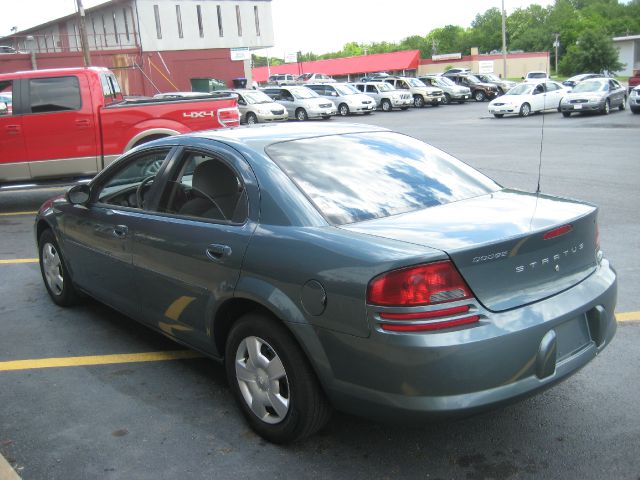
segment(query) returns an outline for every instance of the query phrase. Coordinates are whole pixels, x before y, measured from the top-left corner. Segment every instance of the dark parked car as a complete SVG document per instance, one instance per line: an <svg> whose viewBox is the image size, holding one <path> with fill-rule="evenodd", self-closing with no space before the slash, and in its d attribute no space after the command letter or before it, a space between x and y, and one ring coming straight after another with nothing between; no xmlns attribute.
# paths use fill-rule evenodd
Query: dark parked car
<svg viewBox="0 0 640 480"><path fill-rule="evenodd" d="M559 108L563 116L568 117L573 113L598 112L604 114L608 114L612 108L618 108L623 111L626 107L627 97L627 90L617 80L609 78L598 78L583 81L576 85L571 92L564 96L560 103Z"/></svg>
<svg viewBox="0 0 640 480"><path fill-rule="evenodd" d="M477 101L481 101L490 100L496 97L500 94L500 90L496 85L483 82L477 77L475 75L466 73L445 73L443 76L450 79L455 83L469 88L471 91L471 96Z"/></svg>
<svg viewBox="0 0 640 480"><path fill-rule="evenodd" d="M505 189L471 167L414 138L366 125L300 123L259 125L170 137L139 146L106 168L87 185L78 185L41 206L35 226L45 287L56 304L71 305L82 291L160 332L225 363L230 386L250 426L269 441L286 442L314 433L326 423L332 408L375 418L395 418L410 422L434 416L477 411L530 395L565 379L589 362L609 343L615 332L616 275L600 252L596 206L572 200Z"/></svg>

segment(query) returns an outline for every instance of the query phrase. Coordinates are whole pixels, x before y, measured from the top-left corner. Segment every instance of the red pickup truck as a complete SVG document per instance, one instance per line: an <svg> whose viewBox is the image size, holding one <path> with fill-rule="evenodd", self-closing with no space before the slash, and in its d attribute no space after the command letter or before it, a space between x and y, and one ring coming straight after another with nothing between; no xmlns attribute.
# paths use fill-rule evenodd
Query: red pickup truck
<svg viewBox="0 0 640 480"><path fill-rule="evenodd" d="M115 75L106 68L91 67L27 71L0 75L0 93L5 99L0 106L0 185L14 182L92 176L124 152L142 143L158 138L192 131L240 125L236 96L228 94L210 95L204 94L202 98L168 100L145 98L125 101Z"/></svg>

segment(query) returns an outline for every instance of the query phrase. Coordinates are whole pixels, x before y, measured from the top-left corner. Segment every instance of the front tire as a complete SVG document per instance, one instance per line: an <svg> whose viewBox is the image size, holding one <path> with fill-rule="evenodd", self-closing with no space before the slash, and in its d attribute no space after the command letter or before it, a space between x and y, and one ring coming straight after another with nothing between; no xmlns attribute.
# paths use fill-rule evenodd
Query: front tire
<svg viewBox="0 0 640 480"><path fill-rule="evenodd" d="M450 94L446 93L444 93L443 104L451 104L452 99L451 98Z"/></svg>
<svg viewBox="0 0 640 480"><path fill-rule="evenodd" d="M243 414L253 430L268 441L275 443L288 443L311 435L324 426L330 417L331 409L308 361L289 331L278 321L272 317L256 313L250 313L240 318L232 328L226 343L225 366L230 386Z"/></svg>
<svg viewBox="0 0 640 480"><path fill-rule="evenodd" d="M343 103L339 105L338 110L339 114L342 116L346 116L350 113L349 108L346 104Z"/></svg>
<svg viewBox="0 0 640 480"><path fill-rule="evenodd" d="M494 116L497 118L503 118L504 114L499 114L495 113Z"/></svg>
<svg viewBox="0 0 640 480"><path fill-rule="evenodd" d="M45 286L50 297L58 306L70 306L78 303L79 295L74 286L71 278L65 265L60 248L51 229L46 229L40 236L38 244L39 250L39 261L41 272Z"/></svg>
<svg viewBox="0 0 640 480"><path fill-rule="evenodd" d="M304 121L308 120L308 116L306 110L302 108L296 109L295 116L298 121Z"/></svg>
<svg viewBox="0 0 640 480"><path fill-rule="evenodd" d="M392 109L392 107L391 102L387 99L383 99L381 103L381 107L382 111L387 112L391 111Z"/></svg>
<svg viewBox="0 0 640 480"><path fill-rule="evenodd" d="M258 122L257 118L255 114L251 112L248 112L246 116L246 122L248 125L252 125L258 123Z"/></svg>
<svg viewBox="0 0 640 480"><path fill-rule="evenodd" d="M571 116L571 112L567 111L563 111L562 113L563 117L568 118Z"/></svg>
<svg viewBox="0 0 640 480"><path fill-rule="evenodd" d="M418 108L422 108L424 105L425 104L424 99L421 95L415 95L414 98L414 107Z"/></svg>
<svg viewBox="0 0 640 480"><path fill-rule="evenodd" d="M523 103L525 104L522 104L519 112L519 116L522 117L528 117L531 113L531 108L529 104L527 103Z"/></svg>
<svg viewBox="0 0 640 480"><path fill-rule="evenodd" d="M619 105L619 109L620 111L624 111L626 108L626 97L623 97L621 104Z"/></svg>
<svg viewBox="0 0 640 480"><path fill-rule="evenodd" d="M610 102L608 99L606 100L601 113L604 115L608 115L609 114L611 109Z"/></svg>

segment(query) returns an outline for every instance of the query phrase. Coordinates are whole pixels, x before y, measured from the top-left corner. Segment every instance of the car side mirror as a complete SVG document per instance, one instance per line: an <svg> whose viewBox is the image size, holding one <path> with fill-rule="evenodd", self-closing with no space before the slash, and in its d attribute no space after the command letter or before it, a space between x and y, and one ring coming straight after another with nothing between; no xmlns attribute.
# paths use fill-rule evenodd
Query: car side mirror
<svg viewBox="0 0 640 480"><path fill-rule="evenodd" d="M90 198L90 188L88 184L79 184L72 187L66 192L65 197L68 202L73 205L86 205Z"/></svg>

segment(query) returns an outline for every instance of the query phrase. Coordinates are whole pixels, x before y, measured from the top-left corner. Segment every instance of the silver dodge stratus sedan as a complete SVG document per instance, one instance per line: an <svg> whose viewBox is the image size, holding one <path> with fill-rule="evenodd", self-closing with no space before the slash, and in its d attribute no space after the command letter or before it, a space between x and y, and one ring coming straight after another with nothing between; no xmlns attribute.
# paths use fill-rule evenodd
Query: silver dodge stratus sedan
<svg viewBox="0 0 640 480"><path fill-rule="evenodd" d="M298 123L261 125L195 133L149 142L125 154L86 185L79 185L42 205L34 224L44 284L55 304L68 306L84 292L175 340L223 362L238 406L255 432L273 442L289 442L314 433L326 423L332 408L376 419L392 418L413 422L435 416L478 411L533 394L563 380L588 363L610 342L615 332L616 275L600 250L596 206L579 201L503 188L468 165L416 139L381 128L363 125Z"/></svg>

